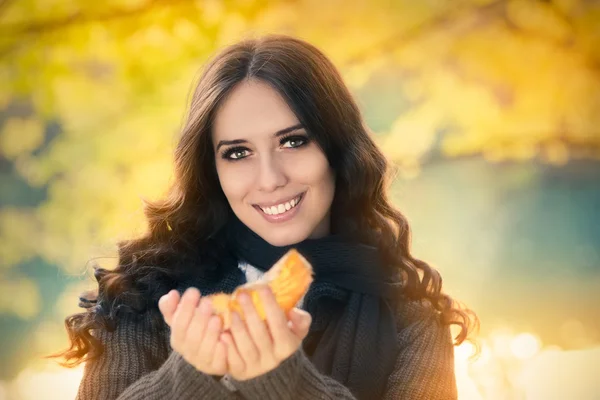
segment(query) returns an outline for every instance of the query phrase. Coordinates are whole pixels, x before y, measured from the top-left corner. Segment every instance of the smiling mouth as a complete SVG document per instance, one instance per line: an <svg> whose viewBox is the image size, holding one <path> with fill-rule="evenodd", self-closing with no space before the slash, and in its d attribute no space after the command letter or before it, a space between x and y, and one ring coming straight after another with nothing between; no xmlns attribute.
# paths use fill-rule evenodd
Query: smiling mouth
<svg viewBox="0 0 600 400"><path fill-rule="evenodd" d="M267 215L275 216L276 215L283 214L288 211L293 209L299 205L303 198L305 193L302 193L293 199L287 202L272 206L268 207L262 207L255 204L255 208L259 209L263 213Z"/></svg>

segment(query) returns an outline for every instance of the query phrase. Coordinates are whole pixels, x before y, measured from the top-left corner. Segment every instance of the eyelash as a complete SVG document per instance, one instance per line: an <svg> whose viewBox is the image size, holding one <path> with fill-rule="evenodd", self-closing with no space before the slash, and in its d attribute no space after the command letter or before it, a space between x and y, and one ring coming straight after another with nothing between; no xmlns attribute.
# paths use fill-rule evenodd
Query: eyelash
<svg viewBox="0 0 600 400"><path fill-rule="evenodd" d="M284 144L291 141L299 141L302 143L293 147L289 147L287 148L296 149L302 147L309 143L309 138L305 135L298 135L297 134L293 135L285 136L280 139L280 145ZM230 161L238 161L247 157L248 156L244 156L237 158L231 158L232 155L239 152L244 152L249 150L246 147L238 146L224 150L221 155L223 159Z"/></svg>

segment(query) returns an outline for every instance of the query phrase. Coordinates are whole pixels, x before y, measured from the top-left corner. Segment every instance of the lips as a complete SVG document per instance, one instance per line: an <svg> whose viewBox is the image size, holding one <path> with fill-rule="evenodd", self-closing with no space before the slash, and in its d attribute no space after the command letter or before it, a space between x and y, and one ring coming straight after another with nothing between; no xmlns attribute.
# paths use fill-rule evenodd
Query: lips
<svg viewBox="0 0 600 400"><path fill-rule="evenodd" d="M288 220L292 218L297 212L304 198L305 192L304 192L299 195L284 202L280 202L279 204L275 204L266 206L254 205L257 210L267 221L272 222L283 222Z"/></svg>
<svg viewBox="0 0 600 400"><path fill-rule="evenodd" d="M282 214L296 207L299 203L303 195L301 194L287 201L282 201L277 204L266 206L260 205L256 206L264 213L268 215L277 215Z"/></svg>

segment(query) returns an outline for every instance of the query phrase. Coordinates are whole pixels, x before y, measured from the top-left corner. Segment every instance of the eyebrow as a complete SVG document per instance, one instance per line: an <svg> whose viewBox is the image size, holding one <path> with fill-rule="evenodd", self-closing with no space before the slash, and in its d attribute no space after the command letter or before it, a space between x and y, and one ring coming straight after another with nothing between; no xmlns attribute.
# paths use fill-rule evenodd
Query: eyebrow
<svg viewBox="0 0 600 400"><path fill-rule="evenodd" d="M304 129L304 126L300 123L295 125L285 128L275 132L274 137L278 137L286 134L300 129ZM236 139L234 140L222 140L217 144L216 151L218 151L221 146L226 145L233 145L247 143L248 141L244 139Z"/></svg>

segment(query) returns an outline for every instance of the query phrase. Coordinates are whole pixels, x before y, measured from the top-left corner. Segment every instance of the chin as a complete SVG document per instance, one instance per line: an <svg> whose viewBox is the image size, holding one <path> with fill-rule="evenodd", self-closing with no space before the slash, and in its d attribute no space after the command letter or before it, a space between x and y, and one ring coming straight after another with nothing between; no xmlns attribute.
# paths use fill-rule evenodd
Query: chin
<svg viewBox="0 0 600 400"><path fill-rule="evenodd" d="M274 246L279 247L291 245L298 243L306 239L309 235L301 229L294 229L292 226L287 229L278 229L276 227L266 232L257 232L262 238L270 244Z"/></svg>

